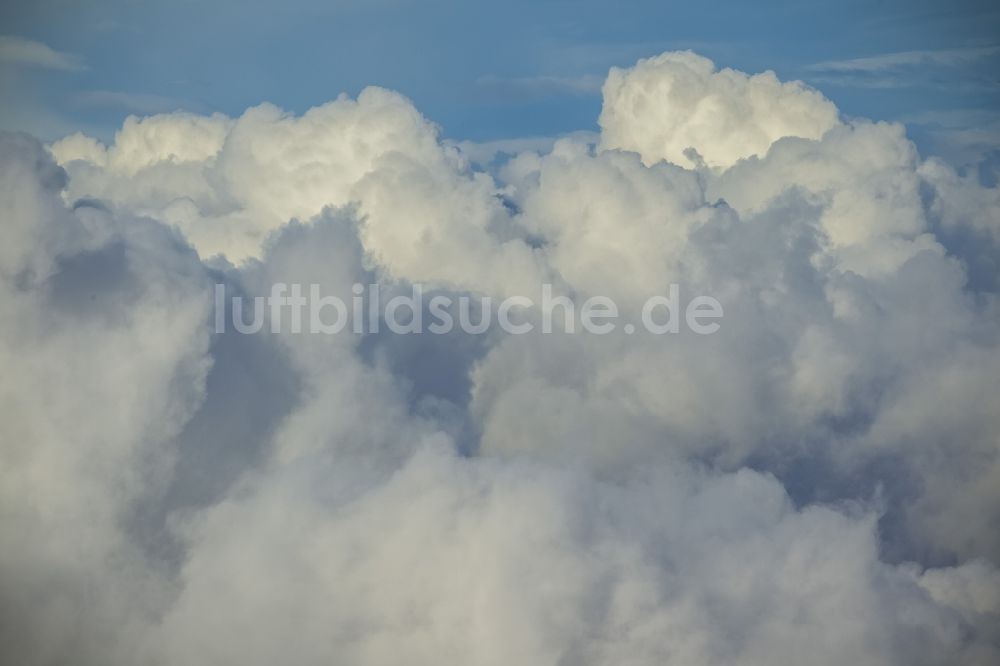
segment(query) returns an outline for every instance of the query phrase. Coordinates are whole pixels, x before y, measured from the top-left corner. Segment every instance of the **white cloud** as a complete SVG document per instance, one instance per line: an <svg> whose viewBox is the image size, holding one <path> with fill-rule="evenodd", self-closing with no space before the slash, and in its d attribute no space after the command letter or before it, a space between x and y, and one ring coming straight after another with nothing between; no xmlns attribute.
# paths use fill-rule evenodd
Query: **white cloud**
<svg viewBox="0 0 1000 666"><path fill-rule="evenodd" d="M6 136L0 155L0 363L0 532L19 535L0 557L0 643L8 656L34 663L128 664L257 663L794 664L807 652L815 663L993 664L998 658L1000 471L997 283L970 284L974 264L997 250L997 190L936 160L922 160L898 124L840 120L832 103L803 85L721 69L694 54L680 52L612 72L606 85L601 135L484 148L450 144L403 96L374 87L295 116L265 103L235 118L179 113L127 120L110 146L78 134L44 148L24 136ZM626 318L672 282L725 303L724 327L713 336L410 336L210 335L212 283L221 280L244 296L265 295L273 282L316 283L346 298L353 284L378 281L391 293L419 281L452 293L533 294L543 279L576 298L611 295ZM520 152L490 172L472 167L494 148Z"/></svg>
<svg viewBox="0 0 1000 666"><path fill-rule="evenodd" d="M637 151L647 165L663 159L682 165L697 165L701 159L710 167L728 167L740 159L763 154L775 140L789 136L816 139L839 122L836 108L819 93L798 82L781 83L771 71L751 76L729 69L718 71L710 60L689 52L676 52L642 60L631 69L612 68L604 87L604 104L600 119L603 147Z"/></svg>

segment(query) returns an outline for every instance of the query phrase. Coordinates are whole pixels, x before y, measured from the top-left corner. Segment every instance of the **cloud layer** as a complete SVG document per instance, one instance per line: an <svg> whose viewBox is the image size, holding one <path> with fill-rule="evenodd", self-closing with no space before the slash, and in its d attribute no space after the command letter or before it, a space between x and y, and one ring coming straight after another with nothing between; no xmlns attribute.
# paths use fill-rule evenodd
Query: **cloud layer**
<svg viewBox="0 0 1000 666"><path fill-rule="evenodd" d="M4 135L0 152L0 354L1 532L10 537L0 555L0 637L9 662L100 664L391 664L794 664L806 654L818 664L993 664L1000 655L1000 321L996 296L1000 198L995 182L919 156L900 125L844 119L819 92L765 73L748 77L690 53L670 53L609 74L597 142L582 134L481 169L399 94L373 87L294 116L266 103L234 118L176 113L127 120L110 146L78 134L46 147L24 135ZM449 294L534 295L543 281L577 300L604 294L633 316L646 298L678 283L686 294L712 294L725 305L724 327L715 335L336 336L211 334L213 284L222 282L245 296L264 295L278 282L314 283L348 299L352 284L377 281L391 292L418 282Z"/></svg>

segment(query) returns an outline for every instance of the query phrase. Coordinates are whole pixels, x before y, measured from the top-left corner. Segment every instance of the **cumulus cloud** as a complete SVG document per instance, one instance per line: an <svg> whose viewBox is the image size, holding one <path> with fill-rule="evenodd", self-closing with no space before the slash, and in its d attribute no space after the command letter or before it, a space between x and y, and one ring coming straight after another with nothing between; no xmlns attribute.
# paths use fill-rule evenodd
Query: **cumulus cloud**
<svg viewBox="0 0 1000 666"><path fill-rule="evenodd" d="M374 87L294 116L266 103L235 118L176 113L127 120L110 145L76 134L46 147L24 135L4 135L0 159L0 353L5 371L0 377L0 532L13 536L0 557L0 643L8 661L97 664L275 663L793 664L807 654L818 664L993 664L1000 655L1000 421L1000 311L996 300L997 186L918 154L898 124L841 120L831 102L799 83L723 69L692 53L672 53L613 70L605 83L600 140L584 135L513 147L517 155L482 166L396 93ZM685 296L710 293L725 305L724 326L715 335L490 335L212 334L213 284L248 297L266 295L275 282L315 284L348 300L353 284L379 282L391 295L419 282L446 294L534 295L542 281L575 300L606 294L633 320L647 297L679 284Z"/></svg>
<svg viewBox="0 0 1000 666"><path fill-rule="evenodd" d="M675 52L643 60L630 69L612 68L603 88L604 102L600 118L603 148L638 152L647 166L663 159L684 166L705 164L711 167L728 167L740 159L764 154L770 145L782 137L818 138L839 122L837 108L819 93L798 82L780 82L772 71L750 76L728 68L717 71L711 60L690 52Z"/></svg>

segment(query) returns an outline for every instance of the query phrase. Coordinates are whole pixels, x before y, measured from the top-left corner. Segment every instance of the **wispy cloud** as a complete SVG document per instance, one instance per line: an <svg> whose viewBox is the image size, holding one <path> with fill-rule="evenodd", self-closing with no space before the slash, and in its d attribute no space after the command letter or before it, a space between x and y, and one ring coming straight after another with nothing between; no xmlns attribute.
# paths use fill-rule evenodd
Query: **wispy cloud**
<svg viewBox="0 0 1000 666"><path fill-rule="evenodd" d="M0 63L67 71L78 71L87 69L86 64L80 56L55 50L43 43L16 36L0 35Z"/></svg>
<svg viewBox="0 0 1000 666"><path fill-rule="evenodd" d="M1000 53L1000 46L987 46L983 47L936 50L925 50L905 51L852 59L828 61L813 64L806 67L806 71L849 73L872 73L917 66L935 66L952 67L970 64Z"/></svg>
<svg viewBox="0 0 1000 666"><path fill-rule="evenodd" d="M159 95L118 91L100 90L79 92L72 99L78 107L93 109L119 109L140 114L149 114L173 111L187 106L183 101L173 98Z"/></svg>
<svg viewBox="0 0 1000 666"><path fill-rule="evenodd" d="M477 86L490 93L504 97L517 98L543 98L561 96L585 96L599 93L604 80L603 76L589 74L580 76L565 77L561 76L540 76L508 78L493 76L485 76L477 79Z"/></svg>
<svg viewBox="0 0 1000 666"><path fill-rule="evenodd" d="M924 146L930 154L941 156L956 164L977 164L990 154L1000 150L1000 112L992 109L961 108L945 110L927 111L902 116L898 119L907 124L911 131L920 132L924 137Z"/></svg>
<svg viewBox="0 0 1000 666"><path fill-rule="evenodd" d="M826 61L808 65L803 68L804 78L815 85L876 89L919 88L964 94L996 89L1000 84L991 66L1000 54L1000 45L965 48L904 51L851 59Z"/></svg>

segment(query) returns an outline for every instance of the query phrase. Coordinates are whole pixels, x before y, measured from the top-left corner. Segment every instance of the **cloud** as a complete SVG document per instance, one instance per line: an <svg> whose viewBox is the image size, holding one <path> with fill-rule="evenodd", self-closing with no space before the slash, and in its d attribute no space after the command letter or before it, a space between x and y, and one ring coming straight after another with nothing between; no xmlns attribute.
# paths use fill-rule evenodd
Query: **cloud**
<svg viewBox="0 0 1000 666"><path fill-rule="evenodd" d="M955 67L977 62L1000 53L1000 46L979 47L935 50L922 50L891 53L868 57L821 62L807 66L806 70L820 72L838 72L842 73L861 72L867 73L911 67L926 66L936 66Z"/></svg>
<svg viewBox="0 0 1000 666"><path fill-rule="evenodd" d="M662 159L684 165L696 164L701 160L711 167L727 167L740 159L761 154L778 138L792 136L816 139L837 123L837 109L819 93L797 82L783 83L771 72L751 76L729 69L716 71L712 61L690 52L675 52L640 61L633 69L612 68L604 87L604 102L600 119L603 147L637 151L648 165Z"/></svg>
<svg viewBox="0 0 1000 666"><path fill-rule="evenodd" d="M537 137L506 139L482 142L475 142L466 140L455 143L456 147L472 162L477 165L488 167L496 161L501 161L505 157L512 157L525 152L547 153L551 151L556 141L562 138L571 138L596 145L600 138L598 133L582 130L558 137Z"/></svg>
<svg viewBox="0 0 1000 666"><path fill-rule="evenodd" d="M78 71L87 69L86 65L80 56L54 50L43 43L16 36L0 35L0 63L5 63L17 66L24 66L67 71Z"/></svg>
<svg viewBox="0 0 1000 666"><path fill-rule="evenodd" d="M492 191L493 183L482 174L474 174L462 153L439 142L437 130L402 95L378 88L367 88L354 100L343 97L296 117L268 104L250 109L238 119L171 114L128 120L98 163L92 162L95 145L79 137L56 143L51 150L78 175L69 197L93 196L110 199L178 225L206 255L222 251L235 260L258 255L268 234L292 218L307 219L326 207L358 204L367 248L390 273L442 284L467 284L474 279L483 292L496 292L501 275L520 274L524 285L539 283L533 252L522 244L500 242L486 231L491 225L503 223L504 208ZM427 249L426 253L414 254L414 243Z"/></svg>
<svg viewBox="0 0 1000 666"><path fill-rule="evenodd" d="M898 52L869 57L816 63L803 68L809 81L818 85L842 86L877 89L889 89L909 87L919 87L959 94L974 94L997 89L998 82L993 73L996 57L1000 52L1000 46L952 49Z"/></svg>
<svg viewBox="0 0 1000 666"><path fill-rule="evenodd" d="M1000 150L1000 113L981 109L957 109L949 111L931 111L908 115L900 119L911 129L923 133L929 153L938 155L955 164L974 165L990 158L990 156Z"/></svg>
<svg viewBox="0 0 1000 666"><path fill-rule="evenodd" d="M586 96L600 93L603 77L592 75L572 76L574 77L558 76L507 77L488 76L479 78L475 83L480 89L500 99L541 99L558 96Z"/></svg>
<svg viewBox="0 0 1000 666"><path fill-rule="evenodd" d="M147 115L177 110L187 105L183 102L173 98L157 95L117 91L99 90L79 92L73 98L76 104L81 107L95 109L107 109L124 110L128 112Z"/></svg>
<svg viewBox="0 0 1000 666"><path fill-rule="evenodd" d="M265 103L234 118L177 112L127 120L108 146L79 133L45 147L25 135L3 135L0 156L0 355L0 533L19 535L0 555L1 644L8 661L96 664L274 663L415 664L795 664L807 650L815 663L993 664L998 658L1000 473L1000 339L995 258L1000 238L997 184L919 155L900 124L841 119L831 101L801 84L724 69L688 52L670 53L610 72L600 133L486 148L450 143L405 97L375 87L295 115ZM712 336L545 335L334 335L212 333L212 287L218 282L244 297L265 296L274 282L313 284L349 300L353 284L377 282L391 295L419 282L446 294L534 295L543 280L578 302L595 294L612 296L625 318L635 318L645 298L678 283L686 295L712 294L725 304L724 326ZM518 153L477 168L495 148Z"/></svg>

